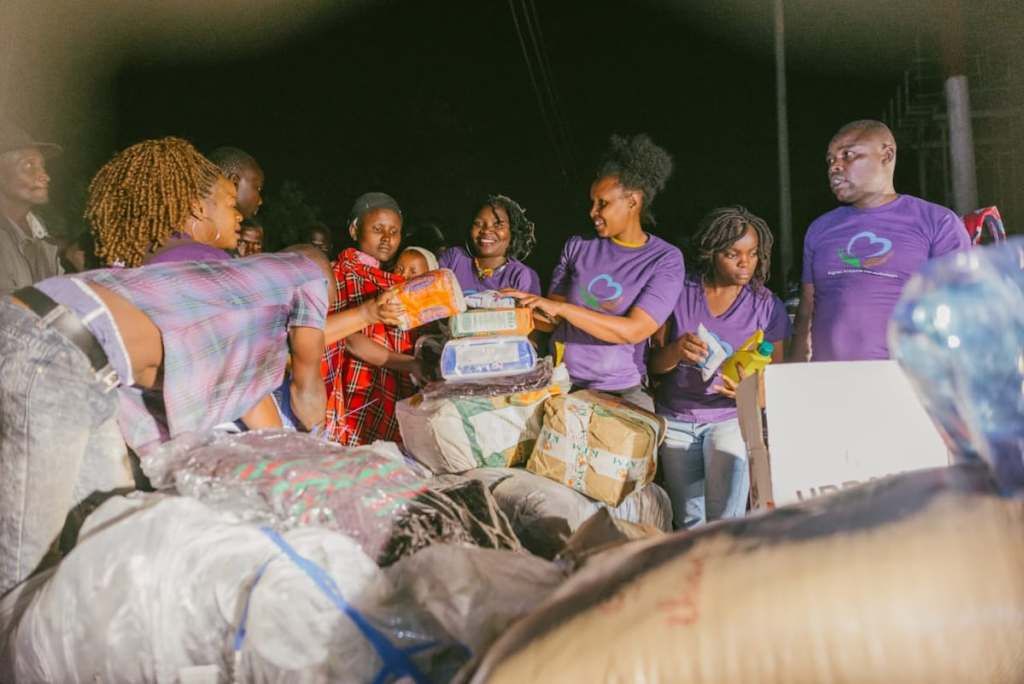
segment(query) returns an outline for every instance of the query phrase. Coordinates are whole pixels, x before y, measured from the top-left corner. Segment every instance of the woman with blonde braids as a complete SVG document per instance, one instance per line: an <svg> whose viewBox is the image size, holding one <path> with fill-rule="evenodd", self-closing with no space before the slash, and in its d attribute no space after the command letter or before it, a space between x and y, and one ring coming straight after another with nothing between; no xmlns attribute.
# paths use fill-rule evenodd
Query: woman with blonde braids
<svg viewBox="0 0 1024 684"><path fill-rule="evenodd" d="M237 192L233 183L223 175L220 169L198 152L188 141L174 137L142 141L125 149L104 165L90 183L85 216L92 226L96 241L96 253L106 264L132 267L144 264L170 261L223 259L230 258L224 250L233 249L237 245L241 215L236 208Z"/></svg>

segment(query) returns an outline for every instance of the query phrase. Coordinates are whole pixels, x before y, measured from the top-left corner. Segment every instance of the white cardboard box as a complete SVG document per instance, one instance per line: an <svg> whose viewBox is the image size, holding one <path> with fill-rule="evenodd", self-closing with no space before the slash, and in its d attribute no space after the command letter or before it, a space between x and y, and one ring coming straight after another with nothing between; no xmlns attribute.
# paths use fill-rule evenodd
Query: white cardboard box
<svg viewBox="0 0 1024 684"><path fill-rule="evenodd" d="M741 383L737 393L740 428L748 449L751 474L751 509L763 510L816 497L883 476L905 471L949 465L948 450L895 361L863 361L780 364L767 366L764 377L768 444L764 438L764 423L758 400L757 381L754 376Z"/></svg>

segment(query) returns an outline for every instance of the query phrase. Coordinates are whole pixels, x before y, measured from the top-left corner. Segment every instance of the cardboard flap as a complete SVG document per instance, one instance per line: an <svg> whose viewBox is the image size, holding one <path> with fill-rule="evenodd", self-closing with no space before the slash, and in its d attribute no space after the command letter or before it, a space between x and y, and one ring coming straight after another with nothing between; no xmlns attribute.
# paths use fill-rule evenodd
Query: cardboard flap
<svg viewBox="0 0 1024 684"><path fill-rule="evenodd" d="M766 410L770 456L770 493L764 492L756 470L766 466L768 450L758 453L764 446L761 413L757 406L756 381L741 382L737 396L741 430L751 456L752 489L757 482L760 497L782 504L808 499L894 473L949 465L948 451L902 371L894 361L865 361L780 364L770 366L765 370Z"/></svg>

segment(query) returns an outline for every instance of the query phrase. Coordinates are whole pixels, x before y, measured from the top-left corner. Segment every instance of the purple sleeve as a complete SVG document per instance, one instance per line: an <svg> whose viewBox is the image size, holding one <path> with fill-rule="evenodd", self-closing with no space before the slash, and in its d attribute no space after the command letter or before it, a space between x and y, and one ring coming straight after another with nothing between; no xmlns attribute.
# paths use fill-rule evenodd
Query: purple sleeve
<svg viewBox="0 0 1024 684"><path fill-rule="evenodd" d="M666 320L675 307L682 291L685 274L682 253L676 248L672 247L657 263L655 269L641 290L633 305L642 309L656 321L659 326Z"/></svg>
<svg viewBox="0 0 1024 684"><path fill-rule="evenodd" d="M803 247L803 261L802 268L801 283L806 284L813 284L814 280L813 275L813 230L814 224L812 224L805 236ZM782 274L787 278L788 274Z"/></svg>
<svg viewBox="0 0 1024 684"><path fill-rule="evenodd" d="M930 247L929 258L935 258L953 252L965 250L971 247L971 241L962 221L956 214L946 209L937 219L935 223L935 230Z"/></svg>
<svg viewBox="0 0 1024 684"><path fill-rule="evenodd" d="M452 247L443 252L438 259L438 267L441 268L454 269L454 265L456 248Z"/></svg>
<svg viewBox="0 0 1024 684"><path fill-rule="evenodd" d="M513 286L520 291L538 295L541 295L541 286L539 276L532 268L520 263L513 281Z"/></svg>
<svg viewBox="0 0 1024 684"><path fill-rule="evenodd" d="M563 249L559 262L554 269L552 274L551 283L548 291L549 295L559 295L567 298L571 287L572 265L574 258L578 237L573 236L567 241Z"/></svg>
<svg viewBox="0 0 1024 684"><path fill-rule="evenodd" d="M768 309L766 318L768 322L765 328L765 339L773 343L781 341L785 342L791 337L791 323L785 306L781 299L773 293L769 293L770 297L768 304Z"/></svg>
<svg viewBox="0 0 1024 684"><path fill-rule="evenodd" d="M327 281L321 278L307 281L296 289L293 299L288 323L288 327L309 327L322 330L324 328L327 309Z"/></svg>

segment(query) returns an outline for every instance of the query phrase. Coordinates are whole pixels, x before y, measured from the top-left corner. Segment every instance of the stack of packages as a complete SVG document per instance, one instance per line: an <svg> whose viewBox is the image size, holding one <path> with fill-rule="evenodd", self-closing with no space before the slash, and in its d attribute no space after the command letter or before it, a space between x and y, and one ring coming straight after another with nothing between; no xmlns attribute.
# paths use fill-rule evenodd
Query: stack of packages
<svg viewBox="0 0 1024 684"><path fill-rule="evenodd" d="M467 310L449 318L450 339L445 342L439 356L441 381L429 384L422 392L398 403L397 414L404 444L414 457L437 474L460 473L482 467L523 465L530 455L541 428L542 405L550 397L568 390L568 377L564 367L553 368L548 359L539 359L527 336L534 329L529 310L515 307L515 300L490 292L466 296Z"/></svg>
<svg viewBox="0 0 1024 684"><path fill-rule="evenodd" d="M587 391L568 394L571 385L564 365L554 366L549 358L538 358L528 336L534 326L529 310L515 307L515 300L491 291L465 296L467 311L449 318L450 335L439 355L441 381L429 384L421 393L398 403L397 414L405 446L411 455L437 475L455 473L486 482L526 548L540 555L552 558L578 526L601 508L608 508L615 517L661 530L671 529L671 505L666 493L653 483L657 449L666 432L663 419L609 396Z"/></svg>

